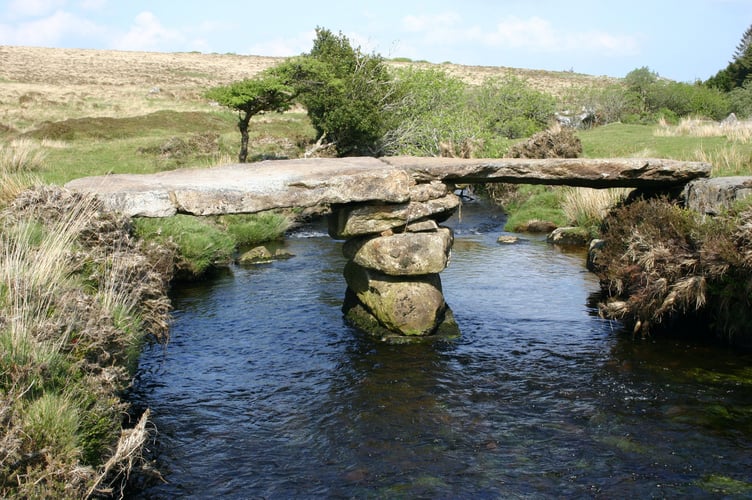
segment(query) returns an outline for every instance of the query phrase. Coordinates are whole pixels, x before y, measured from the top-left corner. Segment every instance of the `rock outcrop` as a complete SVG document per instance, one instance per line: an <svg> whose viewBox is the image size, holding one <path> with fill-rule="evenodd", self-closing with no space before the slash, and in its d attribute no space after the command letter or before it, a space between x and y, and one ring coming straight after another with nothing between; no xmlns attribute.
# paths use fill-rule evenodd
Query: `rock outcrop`
<svg viewBox="0 0 752 500"><path fill-rule="evenodd" d="M685 206L700 213L710 215L716 215L731 207L735 203L752 195L752 177L746 176L739 176L735 177L721 177L706 179L700 179L693 181L687 185L684 191Z"/></svg>

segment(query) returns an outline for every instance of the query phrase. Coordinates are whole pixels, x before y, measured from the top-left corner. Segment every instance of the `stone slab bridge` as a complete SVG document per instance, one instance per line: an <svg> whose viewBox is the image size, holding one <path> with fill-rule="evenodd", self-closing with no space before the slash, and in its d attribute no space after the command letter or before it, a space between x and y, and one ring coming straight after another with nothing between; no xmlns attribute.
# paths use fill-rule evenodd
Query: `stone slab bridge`
<svg viewBox="0 0 752 500"><path fill-rule="evenodd" d="M273 209L330 206L329 233L335 239L346 240L342 249L348 261L344 271L347 287L343 311L350 322L362 330L393 342L459 335L459 330L444 299L439 274L448 265L453 239L452 230L439 226L460 206L460 198L454 194L456 184L489 183L517 183L578 186L596 188L631 187L654 191L676 191L695 179L708 177L711 167L708 163L655 159L468 159L424 157L357 157L262 161L257 163L235 164L203 169L183 169L146 175L123 174L75 179L65 186L72 190L96 195L109 209L131 216L164 217L182 213L202 216L235 213L254 213Z"/></svg>

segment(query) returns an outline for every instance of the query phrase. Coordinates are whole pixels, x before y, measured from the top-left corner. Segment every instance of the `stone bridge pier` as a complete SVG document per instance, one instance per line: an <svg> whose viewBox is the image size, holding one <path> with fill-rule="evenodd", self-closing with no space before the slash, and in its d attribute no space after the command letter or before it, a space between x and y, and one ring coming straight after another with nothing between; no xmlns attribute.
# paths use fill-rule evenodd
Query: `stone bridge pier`
<svg viewBox="0 0 752 500"><path fill-rule="evenodd" d="M343 309L346 319L359 329L391 342L408 342L429 336L452 337L460 334L450 308L444 300L439 273L449 265L453 236L450 228L439 226L459 208L460 200L445 183L434 181L409 187L409 201L404 203L353 203L333 206L329 219L329 234L336 239L344 239L343 252L348 261L344 270L347 288Z"/></svg>

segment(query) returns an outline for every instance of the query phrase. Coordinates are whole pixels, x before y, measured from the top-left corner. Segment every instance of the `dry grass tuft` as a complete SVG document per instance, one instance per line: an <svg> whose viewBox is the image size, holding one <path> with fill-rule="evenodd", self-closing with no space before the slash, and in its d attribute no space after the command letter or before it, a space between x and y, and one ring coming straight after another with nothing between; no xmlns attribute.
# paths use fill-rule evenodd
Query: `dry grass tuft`
<svg viewBox="0 0 752 500"><path fill-rule="evenodd" d="M720 149L708 151L702 148L694 152L695 160L708 163L712 165L711 176L715 177L726 176L737 176L750 175L752 172L752 154L749 150L745 150L734 143L727 147Z"/></svg>
<svg viewBox="0 0 752 500"><path fill-rule="evenodd" d="M632 190L624 188L610 189L595 189L579 187L565 188L563 197L562 210L569 221L574 225L585 228L597 227L612 208L625 199Z"/></svg>
<svg viewBox="0 0 752 500"><path fill-rule="evenodd" d="M0 172L9 173L30 172L40 170L44 165L46 156L44 150L40 148L38 143L29 139L22 138L11 141L7 146L0 143Z"/></svg>
<svg viewBox="0 0 752 500"><path fill-rule="evenodd" d="M658 127L654 131L654 136L665 137L688 136L697 137L719 137L724 136L730 141L742 143L748 143L752 138L752 121L738 121L718 122L690 117L688 118L682 118L678 125L669 125L664 119L660 119Z"/></svg>
<svg viewBox="0 0 752 500"><path fill-rule="evenodd" d="M145 444L149 437L147 426L150 413L148 408L142 415L134 428L123 430L115 452L104 465L100 473L87 493L86 498L92 497L95 493L111 495L113 491L112 486L102 487L103 483L106 479L116 477L126 481L135 465L143 460L141 453Z"/></svg>

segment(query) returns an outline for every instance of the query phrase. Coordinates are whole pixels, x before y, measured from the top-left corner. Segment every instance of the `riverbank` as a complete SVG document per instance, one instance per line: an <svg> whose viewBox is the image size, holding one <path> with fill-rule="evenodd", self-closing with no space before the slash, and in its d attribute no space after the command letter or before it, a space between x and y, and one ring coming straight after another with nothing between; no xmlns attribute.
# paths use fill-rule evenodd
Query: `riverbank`
<svg viewBox="0 0 752 500"><path fill-rule="evenodd" d="M170 311L167 289L173 270L174 255L170 247L145 243L134 239L129 219L103 211L97 201L50 186L24 192L0 213L2 261L0 287L0 342L2 346L0 378L0 496L6 498L83 498L102 493L116 496L148 437L147 414L130 416L122 394L130 384L144 341L164 341L168 335Z"/></svg>

